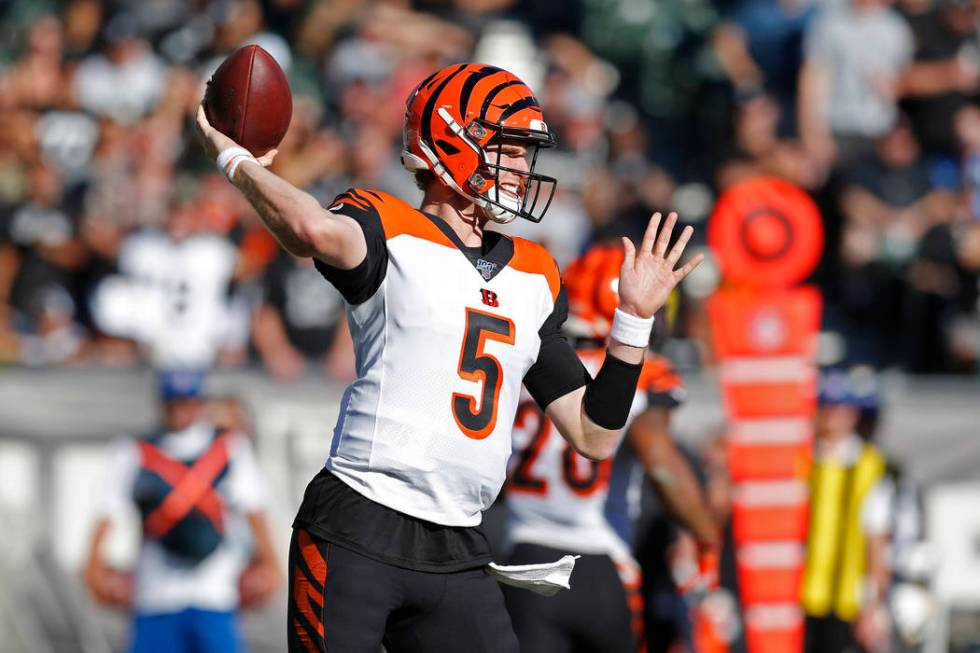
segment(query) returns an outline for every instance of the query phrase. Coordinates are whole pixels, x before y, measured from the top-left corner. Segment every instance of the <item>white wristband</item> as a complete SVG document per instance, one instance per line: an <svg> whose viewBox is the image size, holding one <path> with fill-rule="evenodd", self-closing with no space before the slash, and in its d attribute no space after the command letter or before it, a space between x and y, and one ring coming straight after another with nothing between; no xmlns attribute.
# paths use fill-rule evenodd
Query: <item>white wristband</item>
<svg viewBox="0 0 980 653"><path fill-rule="evenodd" d="M610 333L610 337L614 340L625 345L644 348L648 346L655 317L641 318L624 312L616 307Z"/></svg>
<svg viewBox="0 0 980 653"><path fill-rule="evenodd" d="M249 161L259 164L258 161L250 154L246 155L238 155L234 157L228 169L227 178L232 182L235 174L238 167L242 162Z"/></svg>
<svg viewBox="0 0 980 653"><path fill-rule="evenodd" d="M218 154L216 162L218 168L229 180L233 179L234 173L240 163L244 160L251 160L257 162L255 158L247 149L237 146L227 148Z"/></svg>

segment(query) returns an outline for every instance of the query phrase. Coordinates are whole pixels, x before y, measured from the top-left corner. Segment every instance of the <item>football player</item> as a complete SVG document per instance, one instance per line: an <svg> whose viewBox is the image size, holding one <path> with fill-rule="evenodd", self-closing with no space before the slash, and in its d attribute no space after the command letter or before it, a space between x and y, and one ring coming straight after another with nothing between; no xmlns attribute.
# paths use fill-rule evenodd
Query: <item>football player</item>
<svg viewBox="0 0 980 653"><path fill-rule="evenodd" d="M697 256L677 267L693 229L685 227L673 247L668 247L676 216L653 216L641 244L624 242L626 254L620 274L620 300L605 361L593 379L560 332L568 307L556 265L542 246L485 229L518 218L540 221L549 206L557 181L535 171L538 149L556 145L532 91L513 74L486 64L455 64L431 74L412 91L406 103L403 162L425 193L418 209L391 195L366 189L349 189L327 208L266 169L275 153L257 159L209 125L201 107L197 123L208 153L257 210L268 229L292 255L313 257L318 270L346 298L358 377L345 392L325 467L310 483L295 521L291 550L288 634L290 651L334 651L375 653L382 644L390 651L517 651L517 643L499 588L486 567L491 559L480 517L503 485L522 382L573 448L590 459L603 460L613 452L630 409L654 316L673 288L701 261Z"/></svg>
<svg viewBox="0 0 980 653"><path fill-rule="evenodd" d="M523 651L567 651L626 652L644 650L644 635L640 569L630 553L630 546L605 516L613 460L595 461L582 456L556 433L555 426L532 400L520 404L514 431L514 453L507 485L508 527L512 564L538 563L568 554L579 554L572 590L552 599L504 586L505 598ZM682 381L666 358L650 355L644 361L626 432L626 445L632 448L661 498L675 517L690 527L707 549L717 545L717 530L693 473L668 434L670 413L683 398ZM619 301L617 290L624 253L623 247L597 245L571 265L564 276L571 312L564 331L574 338L577 354L591 374L601 368L612 321ZM615 487L625 494L631 484L628 478ZM631 468L616 470L634 478Z"/></svg>

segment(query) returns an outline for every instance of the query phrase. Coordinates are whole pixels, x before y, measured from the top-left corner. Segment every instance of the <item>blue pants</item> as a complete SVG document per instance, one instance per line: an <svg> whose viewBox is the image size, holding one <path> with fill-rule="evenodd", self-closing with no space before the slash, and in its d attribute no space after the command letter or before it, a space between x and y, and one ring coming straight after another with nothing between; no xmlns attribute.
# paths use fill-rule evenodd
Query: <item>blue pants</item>
<svg viewBox="0 0 980 653"><path fill-rule="evenodd" d="M240 635L236 612L220 612L192 609L186 609L178 613L143 615L136 615L133 624L131 653L245 653L246 649Z"/></svg>

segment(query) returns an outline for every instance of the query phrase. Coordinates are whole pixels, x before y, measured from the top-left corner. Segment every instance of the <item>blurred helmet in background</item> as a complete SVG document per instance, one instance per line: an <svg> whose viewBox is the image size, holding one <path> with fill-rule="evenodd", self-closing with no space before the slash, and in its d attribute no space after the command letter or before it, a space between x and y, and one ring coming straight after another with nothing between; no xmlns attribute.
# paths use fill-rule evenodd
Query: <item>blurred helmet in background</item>
<svg viewBox="0 0 980 653"><path fill-rule="evenodd" d="M608 336L615 310L619 306L618 287L620 270L625 256L623 247L612 245L598 245L591 248L581 257L573 262L565 271L564 281L569 303L569 316L566 322L566 329L569 334L577 337L602 339Z"/></svg>

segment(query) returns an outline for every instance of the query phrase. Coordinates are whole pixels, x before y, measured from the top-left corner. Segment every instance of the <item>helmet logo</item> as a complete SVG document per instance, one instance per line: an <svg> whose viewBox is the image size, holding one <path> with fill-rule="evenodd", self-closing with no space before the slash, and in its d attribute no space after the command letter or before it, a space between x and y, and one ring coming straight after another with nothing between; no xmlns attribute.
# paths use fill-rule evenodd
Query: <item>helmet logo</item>
<svg viewBox="0 0 980 653"><path fill-rule="evenodd" d="M486 135L486 129L479 123L474 121L470 123L470 124L467 130L468 134L473 138L479 140L483 139Z"/></svg>
<svg viewBox="0 0 980 653"><path fill-rule="evenodd" d="M474 173L468 180L471 187L475 190L479 192L483 190L487 183L487 181L482 175L478 173Z"/></svg>

